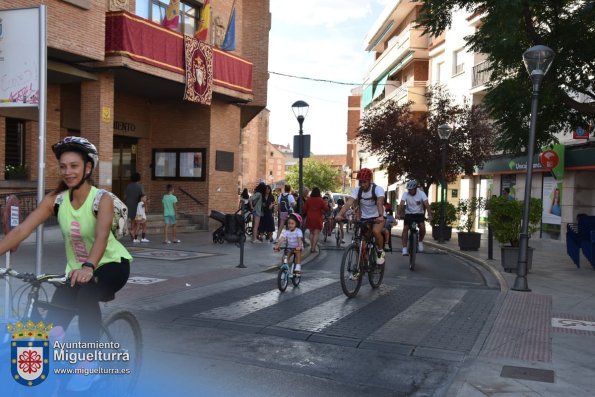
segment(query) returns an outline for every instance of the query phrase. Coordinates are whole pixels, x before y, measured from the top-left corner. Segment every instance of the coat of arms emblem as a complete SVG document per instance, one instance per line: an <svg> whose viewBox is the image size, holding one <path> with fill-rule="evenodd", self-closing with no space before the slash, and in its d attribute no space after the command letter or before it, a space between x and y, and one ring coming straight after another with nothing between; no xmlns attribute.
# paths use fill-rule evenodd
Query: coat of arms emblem
<svg viewBox="0 0 595 397"><path fill-rule="evenodd" d="M46 327L42 321L36 324L29 320L25 325L20 321L13 325L9 324L8 329L11 334L11 371L13 379L17 382L25 386L35 386L41 383L47 378L49 371L49 344L48 333L52 328L51 324Z"/></svg>

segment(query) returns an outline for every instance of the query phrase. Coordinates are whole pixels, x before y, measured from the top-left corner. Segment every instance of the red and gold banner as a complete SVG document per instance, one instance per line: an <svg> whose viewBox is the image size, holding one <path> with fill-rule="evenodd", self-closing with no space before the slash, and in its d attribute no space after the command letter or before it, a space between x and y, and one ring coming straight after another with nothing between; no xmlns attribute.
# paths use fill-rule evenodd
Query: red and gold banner
<svg viewBox="0 0 595 397"><path fill-rule="evenodd" d="M196 39L186 35L184 38L185 62L185 70L186 82L184 96L184 100L195 102L207 105L211 104L212 95L213 73L213 57L212 48L208 45Z"/></svg>
<svg viewBox="0 0 595 397"><path fill-rule="evenodd" d="M124 11L106 13L106 56L115 55L126 56L136 61L180 74L185 74L183 35L153 22ZM240 56L214 48L212 50L213 84L222 87L247 94L252 94L252 74L253 64Z"/></svg>

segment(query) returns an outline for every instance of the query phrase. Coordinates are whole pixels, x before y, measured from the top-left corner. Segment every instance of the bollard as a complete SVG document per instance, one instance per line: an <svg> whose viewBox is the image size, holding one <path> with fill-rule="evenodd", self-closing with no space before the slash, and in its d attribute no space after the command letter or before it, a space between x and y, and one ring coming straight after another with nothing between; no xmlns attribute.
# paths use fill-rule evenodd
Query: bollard
<svg viewBox="0 0 595 397"><path fill-rule="evenodd" d="M244 264L244 245L246 240L246 236L245 233L240 236L240 242L239 240L240 248L240 262L237 268L246 268L246 266Z"/></svg>
<svg viewBox="0 0 595 397"><path fill-rule="evenodd" d="M488 225L488 258L489 260L493 260L493 233L491 225Z"/></svg>

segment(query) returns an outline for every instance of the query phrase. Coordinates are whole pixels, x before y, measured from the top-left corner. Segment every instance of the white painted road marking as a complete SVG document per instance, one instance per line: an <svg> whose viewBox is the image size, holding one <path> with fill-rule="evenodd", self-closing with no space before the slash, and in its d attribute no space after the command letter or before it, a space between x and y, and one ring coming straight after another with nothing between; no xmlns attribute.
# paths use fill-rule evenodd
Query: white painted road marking
<svg viewBox="0 0 595 397"><path fill-rule="evenodd" d="M128 283L135 284L147 285L156 283L168 280L167 279L153 278L149 277L136 276L132 277L129 277L128 282Z"/></svg>
<svg viewBox="0 0 595 397"><path fill-rule="evenodd" d="M584 331L588 331L595 332L595 322L582 320L568 319L556 318L552 318L552 327Z"/></svg>

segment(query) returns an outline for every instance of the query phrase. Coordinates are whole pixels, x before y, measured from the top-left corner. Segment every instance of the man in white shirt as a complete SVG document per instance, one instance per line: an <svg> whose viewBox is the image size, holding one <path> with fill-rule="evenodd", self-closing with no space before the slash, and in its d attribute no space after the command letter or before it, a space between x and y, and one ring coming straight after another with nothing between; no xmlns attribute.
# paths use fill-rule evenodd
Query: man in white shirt
<svg viewBox="0 0 595 397"><path fill-rule="evenodd" d="M426 209L428 212L428 219L431 220L432 214L427 195L422 191L418 189L417 181L411 180L406 185L407 191L403 195L400 202L397 214L399 218L403 213L403 207L405 207L404 226L402 236L402 242L403 246L402 251L402 256L408 256L407 246L409 229L413 221L417 222L419 230L418 252L423 252L423 241L425 234L425 219L424 215Z"/></svg>
<svg viewBox="0 0 595 397"><path fill-rule="evenodd" d="M372 229L376 242L377 256L377 265L384 265L385 261L383 234L383 230L385 221L383 216L384 212L384 189L372 183L373 172L367 168L363 168L358 173L358 179L360 182L360 186L355 188L352 192L351 197L348 197L346 202L339 212L336 217L336 221L340 221L344 220L345 214L349 208L351 208L355 201L359 201L358 205L361 210L361 221L371 220L375 220Z"/></svg>

